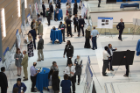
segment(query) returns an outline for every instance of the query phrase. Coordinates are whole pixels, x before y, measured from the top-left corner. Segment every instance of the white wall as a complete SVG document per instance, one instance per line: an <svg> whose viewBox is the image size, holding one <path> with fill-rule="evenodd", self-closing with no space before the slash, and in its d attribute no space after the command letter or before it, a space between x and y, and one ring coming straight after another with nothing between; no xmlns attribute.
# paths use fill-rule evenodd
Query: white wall
<svg viewBox="0 0 140 93"><path fill-rule="evenodd" d="M106 13L108 12L102 13L92 13L90 14L92 19L93 24L94 23L97 22L98 17L113 17L113 22L119 22L122 17L125 23L126 22L133 22L133 18L139 18L140 20L140 11L124 11L122 12L110 12Z"/></svg>

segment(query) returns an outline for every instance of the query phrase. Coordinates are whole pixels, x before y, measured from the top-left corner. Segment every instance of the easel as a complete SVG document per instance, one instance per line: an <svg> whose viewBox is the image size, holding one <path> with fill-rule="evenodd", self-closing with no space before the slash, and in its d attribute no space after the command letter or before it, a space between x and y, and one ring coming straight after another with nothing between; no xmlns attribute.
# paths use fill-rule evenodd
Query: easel
<svg viewBox="0 0 140 93"><path fill-rule="evenodd" d="M110 30L109 28L109 33L110 33L112 38L113 38L112 35L111 31ZM102 33L102 29L103 29L102 27L99 33L99 35L101 31ZM105 32L104 32L106 36L106 27L105 29Z"/></svg>

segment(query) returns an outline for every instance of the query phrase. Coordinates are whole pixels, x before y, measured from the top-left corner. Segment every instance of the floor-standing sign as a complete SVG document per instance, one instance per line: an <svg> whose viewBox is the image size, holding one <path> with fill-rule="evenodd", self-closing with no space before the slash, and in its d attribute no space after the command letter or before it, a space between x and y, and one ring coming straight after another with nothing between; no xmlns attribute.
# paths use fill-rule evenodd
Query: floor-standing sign
<svg viewBox="0 0 140 93"><path fill-rule="evenodd" d="M34 5L35 6L36 16L38 13L38 6L36 2Z"/></svg>

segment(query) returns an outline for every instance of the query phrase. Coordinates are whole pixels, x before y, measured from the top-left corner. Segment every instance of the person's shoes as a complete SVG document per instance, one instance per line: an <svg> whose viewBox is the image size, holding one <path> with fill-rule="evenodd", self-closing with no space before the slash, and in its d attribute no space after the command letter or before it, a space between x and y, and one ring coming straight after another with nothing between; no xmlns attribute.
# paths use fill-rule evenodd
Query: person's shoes
<svg viewBox="0 0 140 93"><path fill-rule="evenodd" d="M28 81L28 79L24 79L23 81Z"/></svg>
<svg viewBox="0 0 140 93"><path fill-rule="evenodd" d="M79 85L80 85L80 83L76 84Z"/></svg>
<svg viewBox="0 0 140 93"><path fill-rule="evenodd" d="M94 49L92 48L92 50L96 50Z"/></svg>
<svg viewBox="0 0 140 93"><path fill-rule="evenodd" d="M124 77L128 77L129 76L125 74Z"/></svg>
<svg viewBox="0 0 140 93"><path fill-rule="evenodd" d="M33 92L37 92L35 89L34 91L30 91Z"/></svg>
<svg viewBox="0 0 140 93"><path fill-rule="evenodd" d="M97 6L100 7L102 6Z"/></svg>
<svg viewBox="0 0 140 93"><path fill-rule="evenodd" d="M110 69L106 69L109 71L110 71Z"/></svg>
<svg viewBox="0 0 140 93"><path fill-rule="evenodd" d="M39 62L42 60L37 60Z"/></svg>
<svg viewBox="0 0 140 93"><path fill-rule="evenodd" d="M43 61L44 61L44 59L40 59Z"/></svg>
<svg viewBox="0 0 140 93"><path fill-rule="evenodd" d="M114 69L111 69L111 71L114 71Z"/></svg>
<svg viewBox="0 0 140 93"><path fill-rule="evenodd" d="M23 78L25 78L24 76Z"/></svg>
<svg viewBox="0 0 140 93"><path fill-rule="evenodd" d="M84 35L83 36L84 38Z"/></svg>
<svg viewBox="0 0 140 93"><path fill-rule="evenodd" d="M103 76L109 76L107 74L103 74Z"/></svg>
<svg viewBox="0 0 140 93"><path fill-rule="evenodd" d="M64 40L63 42L65 42Z"/></svg>

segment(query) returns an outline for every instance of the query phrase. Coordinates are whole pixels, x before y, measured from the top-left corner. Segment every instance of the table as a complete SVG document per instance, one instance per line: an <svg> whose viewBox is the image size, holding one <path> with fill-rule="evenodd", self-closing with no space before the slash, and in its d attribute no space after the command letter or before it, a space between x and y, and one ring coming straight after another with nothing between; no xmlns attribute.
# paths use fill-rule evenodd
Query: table
<svg viewBox="0 0 140 93"><path fill-rule="evenodd" d="M51 29L51 32L50 37L52 41L53 45L55 41L57 38L61 44L62 42L62 34L61 29L60 31L57 27L56 30Z"/></svg>
<svg viewBox="0 0 140 93"><path fill-rule="evenodd" d="M49 85L48 75L50 71L50 69L43 67L41 72L39 73L38 73L36 81L36 86L38 90L42 93L43 93L43 87L48 87ZM44 71L45 69L45 73Z"/></svg>
<svg viewBox="0 0 140 93"><path fill-rule="evenodd" d="M63 18L63 14L62 9L59 9L58 17L57 15L58 20L62 20ZM55 19L55 9L54 11L54 21Z"/></svg>
<svg viewBox="0 0 140 93"><path fill-rule="evenodd" d="M61 0L61 3L66 3L68 1L66 0ZM77 0L77 3L81 2L79 1L81 0ZM73 4L75 0L72 0L72 2Z"/></svg>
<svg viewBox="0 0 140 93"><path fill-rule="evenodd" d="M134 3L130 4L126 3L122 3L120 7L120 8L131 7L135 7L139 8L139 3Z"/></svg>

